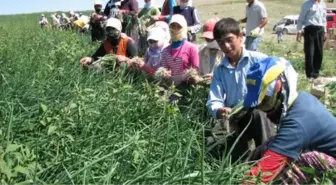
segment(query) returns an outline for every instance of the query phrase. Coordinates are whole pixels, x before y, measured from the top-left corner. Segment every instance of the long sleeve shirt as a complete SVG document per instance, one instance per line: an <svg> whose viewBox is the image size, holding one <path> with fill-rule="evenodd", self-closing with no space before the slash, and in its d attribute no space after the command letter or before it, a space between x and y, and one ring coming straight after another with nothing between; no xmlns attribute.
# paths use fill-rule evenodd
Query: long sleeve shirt
<svg viewBox="0 0 336 185"><path fill-rule="evenodd" d="M305 27L311 25L318 26L322 26L324 27L324 31L327 32L326 25L327 27L327 23L326 19L327 15L326 8L326 4L321 0L321 2L317 2L316 4L314 0L307 0L302 6L298 20L297 29L298 31L302 31L303 27Z"/></svg>
<svg viewBox="0 0 336 185"><path fill-rule="evenodd" d="M229 107L233 107L243 101L245 96L247 93L246 80L246 76L250 66L254 64L267 57L265 54L253 51L250 51L243 48L242 56L238 63L237 67L233 67L230 63L228 57L225 57L221 63L217 68L214 73L212 81L210 85L210 91L208 96L208 100L206 105L210 113L215 117L217 116L217 112L220 108Z"/></svg>

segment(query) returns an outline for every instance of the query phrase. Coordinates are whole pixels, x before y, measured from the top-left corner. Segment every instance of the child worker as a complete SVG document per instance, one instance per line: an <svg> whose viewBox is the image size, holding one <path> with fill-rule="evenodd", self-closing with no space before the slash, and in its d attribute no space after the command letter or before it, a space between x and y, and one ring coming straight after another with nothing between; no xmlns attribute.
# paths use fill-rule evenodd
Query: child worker
<svg viewBox="0 0 336 185"><path fill-rule="evenodd" d="M245 184L256 184L252 177L260 178L263 183L270 183L280 175L286 184L320 184L323 177L323 172L336 170L336 119L319 100L309 93L301 91L297 91L298 75L289 62L283 58L277 57L269 57L251 66L247 74L247 94L244 101L244 107L252 109L258 109L266 113L268 118L278 125L278 129L277 134L266 142L259 148L261 156L252 160L260 160L251 170L248 175L252 178ZM300 171L305 167L312 170L315 174ZM293 169L288 171L287 164L291 164L294 161ZM335 178L330 180L335 182Z"/></svg>
<svg viewBox="0 0 336 185"><path fill-rule="evenodd" d="M237 21L232 18L223 18L216 23L213 34L214 34L214 38L225 55L224 59L222 61L217 67L214 73L210 86L210 91L208 96L207 107L212 116L220 120L224 119L231 113L233 108L240 105L244 98L247 92L246 81L247 72L251 65L252 65L267 57L265 54L258 52L246 50L242 45L243 36L240 29ZM274 125L266 116L266 114L258 110L253 110L246 113L244 117L240 118L237 122L236 126L238 127L234 133L220 144L225 148L225 146L229 148L234 147L231 154L232 160L233 162L242 158L249 149L250 141L254 140L256 146L263 144L266 140L275 134ZM207 145L209 146L213 144L219 137L208 136L207 139ZM218 131L225 130L225 128L214 130L214 133L222 133ZM234 144L238 138L237 144ZM238 136L243 133L241 137Z"/></svg>
<svg viewBox="0 0 336 185"><path fill-rule="evenodd" d="M215 18L216 19L210 19L206 21L205 22L203 26L203 32L202 36L206 42L206 43L201 46L199 52L200 64L199 74L205 79L207 84L210 84L214 72L216 68L221 62L225 56L223 52L218 45L215 39L214 38L213 33L215 25L219 19Z"/></svg>
<svg viewBox="0 0 336 185"><path fill-rule="evenodd" d="M148 48L144 57L144 60L135 60L132 64L133 67L140 69L148 74L148 75L153 76L158 68L161 67L161 55L164 48L169 45L169 42L162 36L166 33L165 32L163 28L158 26L155 26L148 30L147 43L148 41L149 48Z"/></svg>
<svg viewBox="0 0 336 185"><path fill-rule="evenodd" d="M166 79L169 80L178 86L182 83L187 84L191 82L193 83L197 83L196 79L191 78L187 78L186 73L188 69L192 69L198 71L199 69L199 60L198 49L196 45L187 41L187 37L188 27L187 23L185 19L182 15L177 14L172 16L169 26L172 43L168 46L162 51L161 60L161 64L165 69L169 71L171 75L165 76Z"/></svg>

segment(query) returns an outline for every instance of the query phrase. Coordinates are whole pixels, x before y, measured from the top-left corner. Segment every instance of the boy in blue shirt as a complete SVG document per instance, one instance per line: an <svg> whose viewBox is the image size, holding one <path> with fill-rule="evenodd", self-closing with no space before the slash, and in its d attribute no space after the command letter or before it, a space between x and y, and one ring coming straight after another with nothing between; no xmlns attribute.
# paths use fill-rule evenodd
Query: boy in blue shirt
<svg viewBox="0 0 336 185"><path fill-rule="evenodd" d="M250 66L267 57L265 54L253 51L249 51L242 47L242 42L243 36L241 32L237 21L231 18L224 18L216 23L213 34L220 48L224 52L225 57L216 69L210 86L210 90L206 106L211 114L218 119L222 119L224 114L229 114L232 108L242 102L247 92L246 83L246 75ZM232 160L235 161L245 153L248 149L248 142L253 138L257 146L261 144L274 134L274 125L267 119L265 114L255 110L248 113L241 119L237 125L239 128L235 135L239 135L252 119L251 123L235 148L232 154ZM236 137L232 137L232 142L236 141ZM212 143L209 138L209 143Z"/></svg>

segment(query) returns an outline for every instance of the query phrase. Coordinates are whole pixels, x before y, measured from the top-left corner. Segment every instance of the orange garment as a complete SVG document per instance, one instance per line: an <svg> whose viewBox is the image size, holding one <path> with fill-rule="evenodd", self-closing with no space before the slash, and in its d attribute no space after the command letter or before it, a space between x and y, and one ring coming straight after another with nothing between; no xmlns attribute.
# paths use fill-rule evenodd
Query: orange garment
<svg viewBox="0 0 336 185"><path fill-rule="evenodd" d="M113 49L112 48L111 42L107 39L104 41L104 48L106 53L109 54L114 54L124 56L126 56L127 52L128 37L121 37L117 47L117 53L114 53Z"/></svg>

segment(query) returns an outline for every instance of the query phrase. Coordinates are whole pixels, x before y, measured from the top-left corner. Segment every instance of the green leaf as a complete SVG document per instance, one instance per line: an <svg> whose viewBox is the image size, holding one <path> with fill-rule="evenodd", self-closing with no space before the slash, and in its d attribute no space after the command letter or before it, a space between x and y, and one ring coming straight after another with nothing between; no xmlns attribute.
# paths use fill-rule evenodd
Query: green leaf
<svg viewBox="0 0 336 185"><path fill-rule="evenodd" d="M43 111L44 112L48 111L47 110L47 106L45 104L41 103L41 108Z"/></svg>
<svg viewBox="0 0 336 185"><path fill-rule="evenodd" d="M21 146L22 145L13 144L9 144L8 146L7 144L6 151L7 152L13 152L20 148Z"/></svg>
<svg viewBox="0 0 336 185"><path fill-rule="evenodd" d="M313 168L305 167L300 167L300 170L306 173L312 174L312 175L316 174L314 169Z"/></svg>
<svg viewBox="0 0 336 185"><path fill-rule="evenodd" d="M69 139L72 143L74 141L74 137L73 139L72 135L69 134L65 136L68 138L69 138Z"/></svg>
<svg viewBox="0 0 336 185"><path fill-rule="evenodd" d="M29 175L29 170L28 169L21 166L18 166L14 168L14 172L15 171L19 173L26 174L24 175Z"/></svg>
<svg viewBox="0 0 336 185"><path fill-rule="evenodd" d="M48 133L48 135L50 135L54 133L56 133L54 132L58 129L57 128L56 126L49 126Z"/></svg>
<svg viewBox="0 0 336 185"><path fill-rule="evenodd" d="M41 120L40 123L44 126L46 126L46 122L43 120Z"/></svg>

